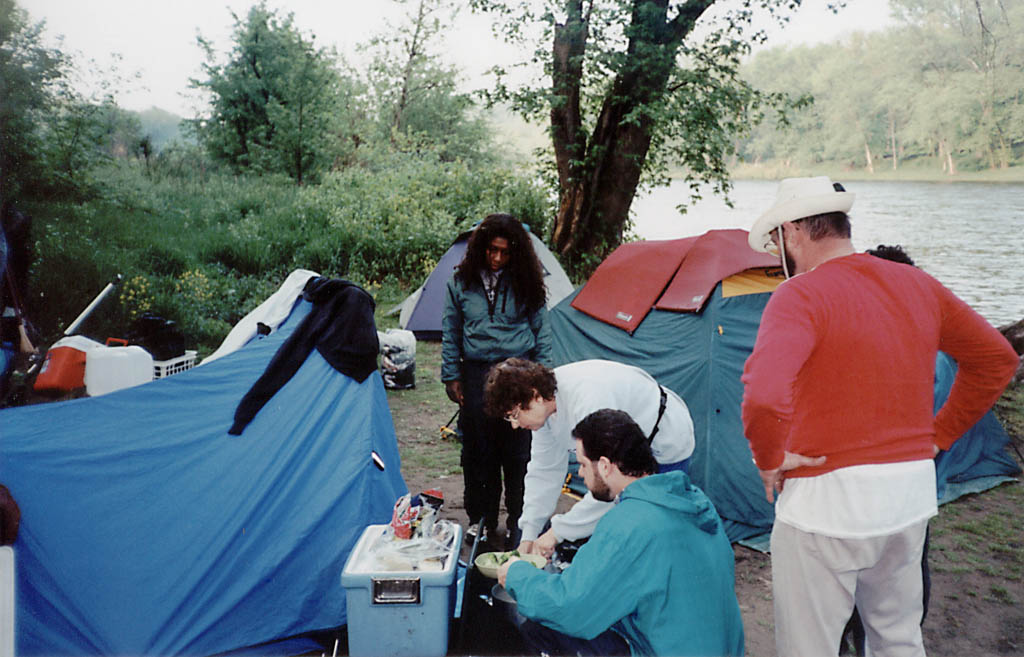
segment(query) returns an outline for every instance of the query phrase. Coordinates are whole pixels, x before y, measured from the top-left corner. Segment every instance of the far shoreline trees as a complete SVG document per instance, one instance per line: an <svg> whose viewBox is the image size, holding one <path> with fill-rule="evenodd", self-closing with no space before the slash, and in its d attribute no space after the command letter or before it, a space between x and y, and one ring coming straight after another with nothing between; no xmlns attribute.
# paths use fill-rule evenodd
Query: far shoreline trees
<svg viewBox="0 0 1024 657"><path fill-rule="evenodd" d="M985 0L967 3L950 3L937 0L890 0L899 18L897 25L880 32L856 34L838 43L773 49L758 54L743 70L744 77L768 90L810 94L816 102L790 116L791 129L779 130L771 123L760 125L741 147L740 156L746 162L779 162L793 166L831 163L872 173L921 165L951 177L964 170L1004 170L1024 159L1024 4Z"/></svg>

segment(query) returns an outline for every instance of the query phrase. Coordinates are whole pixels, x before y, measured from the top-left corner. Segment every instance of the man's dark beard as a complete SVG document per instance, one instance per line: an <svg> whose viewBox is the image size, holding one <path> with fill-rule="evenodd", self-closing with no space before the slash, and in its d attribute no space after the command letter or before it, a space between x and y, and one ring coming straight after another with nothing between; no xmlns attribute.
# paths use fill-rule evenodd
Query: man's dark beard
<svg viewBox="0 0 1024 657"><path fill-rule="evenodd" d="M590 490L594 498L603 502L610 502L614 501L614 495L612 495L609 487L602 477L594 471L594 481L593 486Z"/></svg>
<svg viewBox="0 0 1024 657"><path fill-rule="evenodd" d="M785 258L787 270L790 276L793 276L796 272L795 273L796 266L795 262L789 252L785 252Z"/></svg>

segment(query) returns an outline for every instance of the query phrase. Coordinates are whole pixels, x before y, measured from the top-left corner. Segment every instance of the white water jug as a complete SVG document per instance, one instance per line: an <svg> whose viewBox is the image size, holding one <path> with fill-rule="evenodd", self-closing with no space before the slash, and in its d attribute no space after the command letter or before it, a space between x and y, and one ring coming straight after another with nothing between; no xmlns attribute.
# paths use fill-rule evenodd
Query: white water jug
<svg viewBox="0 0 1024 657"><path fill-rule="evenodd" d="M99 347L89 350L86 358L85 379L86 391L89 396L98 396L117 390L141 384L153 380L154 372L153 358L146 350L138 345L113 347Z"/></svg>

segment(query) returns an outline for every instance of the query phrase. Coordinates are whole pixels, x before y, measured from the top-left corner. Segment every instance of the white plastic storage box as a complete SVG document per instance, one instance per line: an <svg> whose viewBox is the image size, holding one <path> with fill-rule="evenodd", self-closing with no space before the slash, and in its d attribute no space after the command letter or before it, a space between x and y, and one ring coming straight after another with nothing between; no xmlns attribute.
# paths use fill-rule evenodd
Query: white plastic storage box
<svg viewBox="0 0 1024 657"><path fill-rule="evenodd" d="M184 354L175 358L161 361L153 360L154 373L153 378L156 379L163 378L194 368L197 357L197 351L193 350L186 350Z"/></svg>
<svg viewBox="0 0 1024 657"><path fill-rule="evenodd" d="M376 567L376 560L366 556L367 549L385 532L387 525L372 525L366 528L349 557L341 575L341 583L346 592L349 656L354 657L441 657L447 654L449 627L456 601L458 552L462 542L462 529L456 525L457 532L443 569L439 571L418 571L374 572L366 566Z"/></svg>

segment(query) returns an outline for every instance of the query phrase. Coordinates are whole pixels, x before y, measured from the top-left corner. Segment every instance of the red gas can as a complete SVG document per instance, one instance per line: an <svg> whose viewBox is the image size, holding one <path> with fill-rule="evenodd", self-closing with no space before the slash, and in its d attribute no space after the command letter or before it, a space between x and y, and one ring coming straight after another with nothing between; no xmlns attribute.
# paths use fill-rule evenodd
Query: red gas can
<svg viewBox="0 0 1024 657"><path fill-rule="evenodd" d="M69 336L57 341L48 351L33 387L36 392L65 393L85 386L85 372L87 351L102 344L81 336Z"/></svg>

